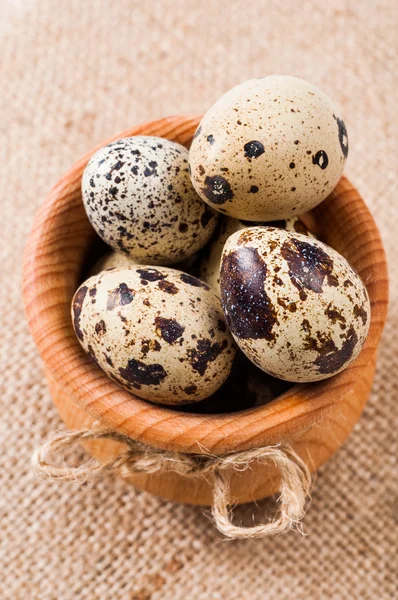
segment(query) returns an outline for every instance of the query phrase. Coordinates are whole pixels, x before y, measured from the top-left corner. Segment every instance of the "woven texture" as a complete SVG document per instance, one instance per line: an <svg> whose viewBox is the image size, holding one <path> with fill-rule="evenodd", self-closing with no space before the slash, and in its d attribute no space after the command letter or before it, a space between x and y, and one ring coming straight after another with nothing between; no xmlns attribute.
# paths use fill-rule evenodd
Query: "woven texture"
<svg viewBox="0 0 398 600"><path fill-rule="evenodd" d="M398 364L397 263L396 242L398 223L396 192L397 121L396 48L397 11L395 1L234 1L210 2L162 0L157 2L80 0L0 0L1 106L0 136L1 160L1 284L0 551L0 600L126 600L180 600L389 599L396 598L398 486L394 471L397 451L397 380ZM22 250L35 213L46 192L78 157L105 138L134 124L170 114L202 113L222 93L242 80L270 73L288 73L306 78L325 90L341 105L350 138L350 153L346 172L368 202L383 233L392 278L390 316L382 341L373 393L361 419L343 449L318 473L311 506L304 520L306 538L294 532L271 540L224 542L202 509L169 503L135 490L119 479L110 477L91 484L63 486L36 481L29 467L30 452L61 424L43 380L41 365L24 318L20 290ZM237 517L248 523L273 505L266 501L237 509Z"/></svg>

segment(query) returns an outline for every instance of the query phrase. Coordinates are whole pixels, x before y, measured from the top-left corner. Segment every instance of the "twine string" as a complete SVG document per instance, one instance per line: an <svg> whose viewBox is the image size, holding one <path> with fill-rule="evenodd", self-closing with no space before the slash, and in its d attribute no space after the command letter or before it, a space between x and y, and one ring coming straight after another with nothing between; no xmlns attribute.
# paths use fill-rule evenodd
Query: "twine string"
<svg viewBox="0 0 398 600"><path fill-rule="evenodd" d="M219 456L208 454L189 454L167 451L148 446L121 433L100 429L86 430L68 431L56 434L35 451L32 456L32 465L39 476L48 480L68 482L75 481L82 482L99 477L105 473L117 471L124 477L140 473L173 472L185 477L206 477L211 481L213 494L212 514L216 527L229 539L257 538L275 535L295 527L301 531L300 523L305 513L306 502L310 495L311 477L308 467L289 445L268 446ZM247 527L233 524L232 517L230 483L228 470L243 471L249 468L253 462L272 463L278 468L280 475L279 510L275 518L263 524ZM126 444L126 449L117 456L105 462L100 462L93 458L75 467L57 465L50 460L50 456L57 452L62 452L83 441L110 440Z"/></svg>

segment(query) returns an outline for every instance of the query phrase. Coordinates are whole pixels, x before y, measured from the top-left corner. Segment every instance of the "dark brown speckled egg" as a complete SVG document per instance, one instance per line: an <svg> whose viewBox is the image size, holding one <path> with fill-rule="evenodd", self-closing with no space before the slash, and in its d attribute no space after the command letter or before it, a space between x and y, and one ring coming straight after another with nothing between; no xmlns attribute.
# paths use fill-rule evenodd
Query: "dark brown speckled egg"
<svg viewBox="0 0 398 600"><path fill-rule="evenodd" d="M222 252L226 241L230 235L249 226L254 226L257 224L228 217L221 221L205 253L200 265L200 278L204 281L213 289L218 296L220 296L220 267ZM280 227L289 231L296 231L304 234L316 240L315 234L310 231L304 222L298 217L291 217L293 218L274 222L274 226Z"/></svg>
<svg viewBox="0 0 398 600"><path fill-rule="evenodd" d="M141 263L160 264L172 264L187 259L205 245L214 231L217 221L217 213L201 200L192 185L188 171L188 152L185 147L163 138L147 136L137 136L118 140L102 148L93 155L84 172L82 180L82 194L84 204L89 220L100 237L114 250L126 254Z"/></svg>
<svg viewBox="0 0 398 600"><path fill-rule="evenodd" d="M342 256L324 243L301 234L288 232L277 228L259 226L239 231L230 236L225 245L222 257L220 279L221 299L227 323L239 347L254 364L271 375L291 382L310 382L325 379L345 369L359 353L367 336L370 322L370 304L366 289L360 278Z"/></svg>
<svg viewBox="0 0 398 600"><path fill-rule="evenodd" d="M72 319L77 338L84 349L108 376L123 387L141 398L163 404L193 403L206 398L215 392L226 380L231 370L236 348L232 338L227 329L220 301L207 285L195 277L174 269L136 265L102 272L83 283L77 291L72 302Z"/></svg>
<svg viewBox="0 0 398 600"><path fill-rule="evenodd" d="M346 128L338 110L328 97L315 86L303 80L288 76L271 76L244 82L227 92L205 114L195 134L190 151L191 176L194 187L205 202L222 213L240 219L265 222L288 218L307 211L321 202L334 188L340 179L348 152L348 141Z"/></svg>

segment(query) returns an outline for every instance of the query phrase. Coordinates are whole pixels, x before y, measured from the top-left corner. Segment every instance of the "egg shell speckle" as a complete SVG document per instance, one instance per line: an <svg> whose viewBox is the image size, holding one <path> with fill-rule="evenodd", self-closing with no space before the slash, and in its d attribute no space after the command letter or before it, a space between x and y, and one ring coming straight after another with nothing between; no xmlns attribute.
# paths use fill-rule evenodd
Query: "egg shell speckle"
<svg viewBox="0 0 398 600"><path fill-rule="evenodd" d="M348 139L345 125L336 107L326 95L315 86L303 80L288 76L271 76L244 82L223 95L206 113L197 130L190 149L190 165L193 184L201 198L218 211L236 218L255 221L272 221L297 215L312 208L328 196L340 179L348 152Z"/></svg>
<svg viewBox="0 0 398 600"><path fill-rule="evenodd" d="M359 353L366 338L370 322L370 305L367 291L360 278L341 255L327 245L303 235L289 232L271 227L253 227L233 234L225 244L221 266L221 298L228 326L242 351L259 367L273 376L293 382L307 382L325 379L345 369Z"/></svg>
<svg viewBox="0 0 398 600"><path fill-rule="evenodd" d="M222 385L230 373L236 348L227 328L219 300L208 286L196 278L176 270L164 267L156 268L141 265L106 271L90 278L77 290L72 303L72 319L78 340L84 349L107 375L123 387L141 398L164 404L191 403L208 397Z"/></svg>
<svg viewBox="0 0 398 600"><path fill-rule="evenodd" d="M229 217L225 217L220 223L209 245L204 252L204 255L200 265L200 278L207 283L220 298L220 267L222 252L226 241L230 235L249 226L254 226L258 224L240 220ZM316 237L299 217L291 217L293 218L274 222L273 225L289 231L302 233L316 240Z"/></svg>
<svg viewBox="0 0 398 600"><path fill-rule="evenodd" d="M82 196L87 215L96 232L114 250L127 254L141 262L156 264L171 264L184 260L192 255L208 241L217 223L217 213L202 201L193 188L188 171L188 150L181 145L162 138L147 136L136 136L119 140L102 148L93 155L84 172L82 180Z"/></svg>

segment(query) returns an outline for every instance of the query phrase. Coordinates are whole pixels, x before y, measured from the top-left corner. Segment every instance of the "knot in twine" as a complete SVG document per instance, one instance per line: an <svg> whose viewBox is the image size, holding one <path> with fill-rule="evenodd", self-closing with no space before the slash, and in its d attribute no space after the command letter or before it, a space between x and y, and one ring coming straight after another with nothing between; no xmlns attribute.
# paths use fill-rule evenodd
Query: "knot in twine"
<svg viewBox="0 0 398 600"><path fill-rule="evenodd" d="M83 482L100 476L108 472L117 471L123 477L140 473L149 474L163 472L173 472L188 478L203 476L211 481L213 494L212 515L217 529L228 538L235 539L268 537L281 533L296 527L302 533L300 522L305 513L305 505L310 493L311 479L308 467L290 446L282 445L269 446L218 456L207 454L189 454L166 451L143 444L121 433L98 429L64 432L57 434L34 452L32 456L32 464L37 474L46 480L67 482L76 481ZM253 462L267 463L272 462L280 471L279 511L275 518L264 524L247 527L236 525L232 523L230 486L228 470L243 471L247 470ZM81 442L105 439L124 443L128 448L115 458L101 463L93 458L77 467L59 466L48 461L51 454L68 449Z"/></svg>

